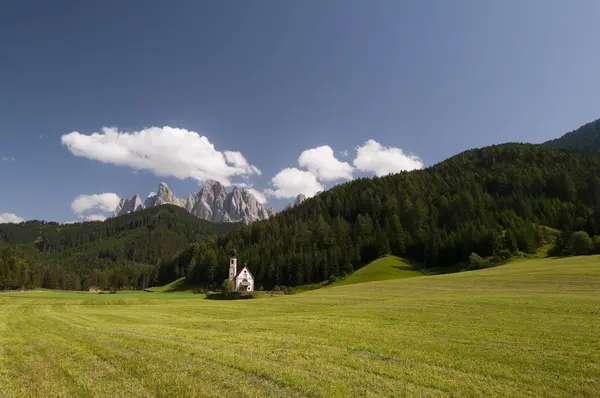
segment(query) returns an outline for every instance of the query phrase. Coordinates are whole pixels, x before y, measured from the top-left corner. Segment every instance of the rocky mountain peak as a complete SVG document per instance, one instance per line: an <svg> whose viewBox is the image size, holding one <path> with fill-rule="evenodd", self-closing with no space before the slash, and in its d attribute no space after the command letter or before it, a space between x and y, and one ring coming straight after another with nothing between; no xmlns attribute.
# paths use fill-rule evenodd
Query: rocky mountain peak
<svg viewBox="0 0 600 398"><path fill-rule="evenodd" d="M266 209L249 190L234 186L229 194L225 185L217 181L207 181L197 193L192 193L185 199L177 198L165 183L160 183L156 194L150 194L142 206L138 195L132 204L128 203L134 199L123 199L115 211L115 215L127 214L127 212L140 210L146 208L167 204L177 205L184 208L190 213L201 219L217 223L230 222L241 222L248 223L254 221L267 219L276 213L273 208Z"/></svg>
<svg viewBox="0 0 600 398"><path fill-rule="evenodd" d="M144 209L144 205L142 204L141 199L138 194L130 198L122 198L117 206L115 210L115 216L118 216L130 213L136 211Z"/></svg>
<svg viewBox="0 0 600 398"><path fill-rule="evenodd" d="M306 196L303 194L298 194L295 200L294 205L295 206L297 206L306 200Z"/></svg>

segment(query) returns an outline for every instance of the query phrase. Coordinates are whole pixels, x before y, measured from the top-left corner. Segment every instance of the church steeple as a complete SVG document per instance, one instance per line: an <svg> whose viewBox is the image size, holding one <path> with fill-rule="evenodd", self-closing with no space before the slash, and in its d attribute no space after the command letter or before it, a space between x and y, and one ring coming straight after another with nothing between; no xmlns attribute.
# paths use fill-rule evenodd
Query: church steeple
<svg viewBox="0 0 600 398"><path fill-rule="evenodd" d="M235 285L235 278L237 275L237 260L236 253L235 249L232 249L230 255L229 277L229 279L233 281ZM234 287L235 290L235 286Z"/></svg>

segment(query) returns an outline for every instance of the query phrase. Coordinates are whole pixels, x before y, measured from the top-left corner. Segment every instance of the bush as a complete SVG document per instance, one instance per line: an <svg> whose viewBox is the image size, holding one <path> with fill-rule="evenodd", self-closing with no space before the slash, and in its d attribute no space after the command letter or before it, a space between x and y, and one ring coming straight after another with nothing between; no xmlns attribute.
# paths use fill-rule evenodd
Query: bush
<svg viewBox="0 0 600 398"><path fill-rule="evenodd" d="M337 281L339 279L334 275L330 275L328 279L329 283L333 283Z"/></svg>
<svg viewBox="0 0 600 398"><path fill-rule="evenodd" d="M231 294L233 287L233 283L231 280L227 279L226 279L222 282L221 289L221 294L224 296L228 296Z"/></svg>
<svg viewBox="0 0 600 398"><path fill-rule="evenodd" d="M281 292L281 289L277 284L273 289L273 291L279 292L280 290Z"/></svg>
<svg viewBox="0 0 600 398"><path fill-rule="evenodd" d="M594 236L592 240L592 253L596 254L600 254L600 236L596 235L598 236Z"/></svg>
<svg viewBox="0 0 600 398"><path fill-rule="evenodd" d="M512 257L512 253L507 249L502 249L504 250L500 250L497 254L498 257L504 260L507 260L511 258Z"/></svg>
<svg viewBox="0 0 600 398"><path fill-rule="evenodd" d="M258 289L260 291L264 291L264 289L263 285L260 285Z"/></svg>
<svg viewBox="0 0 600 398"><path fill-rule="evenodd" d="M469 257L468 269L471 270L479 269L484 268L488 266L488 262L476 253L473 252Z"/></svg>
<svg viewBox="0 0 600 398"><path fill-rule="evenodd" d="M592 241L587 232L583 231L577 231L572 234L571 241L571 248L574 254L579 255L589 254L591 250L592 246Z"/></svg>

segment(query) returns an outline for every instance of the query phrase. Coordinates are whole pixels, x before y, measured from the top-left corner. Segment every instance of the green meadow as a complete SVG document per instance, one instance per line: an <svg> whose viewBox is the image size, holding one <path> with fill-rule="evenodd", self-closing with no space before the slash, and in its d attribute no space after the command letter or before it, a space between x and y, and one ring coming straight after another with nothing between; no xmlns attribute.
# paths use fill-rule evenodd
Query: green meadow
<svg viewBox="0 0 600 398"><path fill-rule="evenodd" d="M47 396L84 397L109 396L132 397L178 396L474 396L600 396L600 256L555 259L534 259L483 270L453 274L392 279L336 286L293 295L241 301L212 301L191 293L168 289L142 293L97 294L45 291L0 294L0 396L13 397ZM399 260L383 259L383 269ZM411 270L393 268L401 277Z"/></svg>

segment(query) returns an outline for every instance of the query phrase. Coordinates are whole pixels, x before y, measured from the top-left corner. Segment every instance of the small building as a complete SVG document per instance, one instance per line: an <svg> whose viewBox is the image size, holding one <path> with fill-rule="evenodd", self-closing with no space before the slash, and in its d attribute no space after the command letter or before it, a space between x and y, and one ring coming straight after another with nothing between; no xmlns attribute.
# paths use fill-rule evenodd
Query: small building
<svg viewBox="0 0 600 398"><path fill-rule="evenodd" d="M102 292L102 289L96 286L89 286L88 288L88 292L91 293L97 293Z"/></svg>
<svg viewBox="0 0 600 398"><path fill-rule="evenodd" d="M237 292L250 292L254 291L254 278L249 269L245 265L239 273L237 271L237 256L234 248L231 252L230 260L229 275L229 280L231 280L233 284L232 291Z"/></svg>

